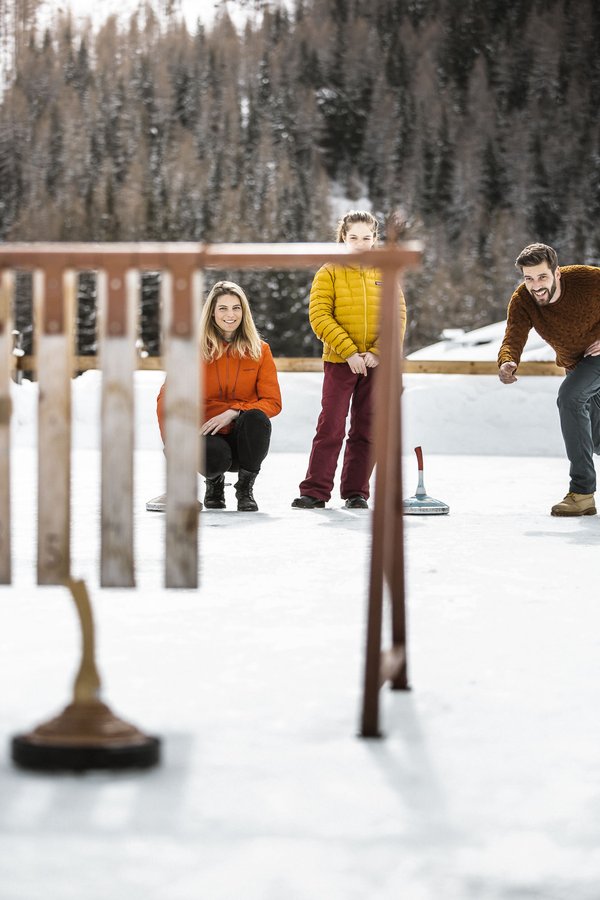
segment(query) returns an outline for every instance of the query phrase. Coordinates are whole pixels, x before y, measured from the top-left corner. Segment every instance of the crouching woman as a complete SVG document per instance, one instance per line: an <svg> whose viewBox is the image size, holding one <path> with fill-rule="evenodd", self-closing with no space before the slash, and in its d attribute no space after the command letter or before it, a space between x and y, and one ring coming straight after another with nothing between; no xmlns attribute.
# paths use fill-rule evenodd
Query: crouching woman
<svg viewBox="0 0 600 900"><path fill-rule="evenodd" d="M235 488L238 510L246 512L259 510L253 494L254 483L269 449L271 433L270 419L281 411L282 406L276 368L269 345L259 337L246 295L240 286L231 281L219 281L212 288L203 307L200 320L200 355L203 366L204 418L199 430L204 443L200 469L206 480L204 506L209 509L225 509L225 472L238 472ZM161 433L164 441L164 399L165 383L157 397L157 411Z"/></svg>

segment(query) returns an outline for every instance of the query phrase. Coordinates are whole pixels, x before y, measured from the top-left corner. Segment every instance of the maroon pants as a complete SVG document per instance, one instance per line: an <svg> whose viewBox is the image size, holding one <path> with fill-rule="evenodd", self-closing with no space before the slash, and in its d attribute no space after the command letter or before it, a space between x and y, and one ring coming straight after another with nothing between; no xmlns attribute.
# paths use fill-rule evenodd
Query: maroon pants
<svg viewBox="0 0 600 900"><path fill-rule="evenodd" d="M366 376L354 374L346 363L335 363L325 362L322 395L322 407L313 441L306 477L300 485L300 493L326 501L330 499L339 455L345 435L347 414L351 403L350 426L345 449L340 488L341 497L345 499L356 494L369 498L369 481L374 465L371 434L372 424L373 389L375 368L369 368Z"/></svg>

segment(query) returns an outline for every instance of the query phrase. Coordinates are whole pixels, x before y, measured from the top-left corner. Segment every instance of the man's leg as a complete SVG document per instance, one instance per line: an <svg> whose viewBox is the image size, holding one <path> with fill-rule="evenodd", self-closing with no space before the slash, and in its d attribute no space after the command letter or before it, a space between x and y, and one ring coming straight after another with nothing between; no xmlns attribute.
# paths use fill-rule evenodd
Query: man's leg
<svg viewBox="0 0 600 900"><path fill-rule="evenodd" d="M374 387L377 368L369 368L367 376L359 377L352 398L349 433L347 438L340 487L343 500L356 495L369 499L369 482L374 464L372 430Z"/></svg>
<svg viewBox="0 0 600 900"><path fill-rule="evenodd" d="M599 409L597 409L595 397L600 391L600 357L585 357L566 376L559 390L557 402L559 410L561 427L567 455L570 462L570 491L581 494L590 494L596 491L596 474L593 458L594 446L597 438ZM590 407L593 402L595 409L591 412Z"/></svg>
<svg viewBox="0 0 600 900"><path fill-rule="evenodd" d="M591 424L593 445L595 454L600 455L600 391L593 395L590 401L590 418Z"/></svg>
<svg viewBox="0 0 600 900"><path fill-rule="evenodd" d="M355 375L347 364L325 362L322 397L322 407L313 442L306 475L299 488L301 494L325 501L330 499L339 455L345 434L346 420L352 394L358 379L365 376Z"/></svg>

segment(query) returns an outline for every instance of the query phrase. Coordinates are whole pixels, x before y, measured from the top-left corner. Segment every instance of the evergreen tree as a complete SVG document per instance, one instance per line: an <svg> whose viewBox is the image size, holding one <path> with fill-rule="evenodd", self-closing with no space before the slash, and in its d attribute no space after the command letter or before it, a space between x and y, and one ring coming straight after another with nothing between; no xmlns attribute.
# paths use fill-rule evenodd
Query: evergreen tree
<svg viewBox="0 0 600 900"><path fill-rule="evenodd" d="M453 202L454 172L455 168L454 159L454 148L449 136L447 117L444 112L438 133L436 152L436 168L434 184L435 209L442 216L450 214Z"/></svg>
<svg viewBox="0 0 600 900"><path fill-rule="evenodd" d="M55 196L61 185L62 174L64 169L63 150L63 127L58 107L55 103L50 110L48 141L48 160L46 172L46 185L48 193L51 197Z"/></svg>
<svg viewBox="0 0 600 900"><path fill-rule="evenodd" d="M173 10L138 8L127 23L112 16L96 31L60 13L42 35L35 27L39 2L8 3L0 8L0 40L7 49L0 101L0 240L169 240L236 241L329 240L340 204L368 203L383 222L401 204L411 225L407 235L420 237L426 246L422 270L406 278L410 326L407 350L435 337L448 325L475 326L503 313L500 303L514 279L512 261L523 244L535 239L560 243L561 258L598 262L599 142L596 114L600 100L600 7L592 0L513 0L371 0L300 0L291 8L265 8L239 29L222 9L210 27L198 26L192 35ZM240 282L249 288L262 328L278 353L318 353L306 315L311 272L238 272ZM144 298L145 335L151 353L157 349L157 283Z"/></svg>
<svg viewBox="0 0 600 900"><path fill-rule="evenodd" d="M483 152L481 168L482 169L481 186L482 206L487 213L491 213L500 208L506 208L509 204L508 196L509 188L508 174L504 163L502 146L499 139L487 138Z"/></svg>
<svg viewBox="0 0 600 900"><path fill-rule="evenodd" d="M541 136L536 132L531 145L530 154L530 168L529 187L527 201L529 222L536 240L551 244L555 242L560 232L560 210L555 196L551 189L550 181L545 167Z"/></svg>

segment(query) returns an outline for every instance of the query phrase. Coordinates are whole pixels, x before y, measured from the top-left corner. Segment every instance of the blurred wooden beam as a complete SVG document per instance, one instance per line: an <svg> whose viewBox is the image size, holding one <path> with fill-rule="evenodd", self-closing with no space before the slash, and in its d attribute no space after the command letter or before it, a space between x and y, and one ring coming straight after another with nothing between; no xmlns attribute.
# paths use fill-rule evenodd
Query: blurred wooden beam
<svg viewBox="0 0 600 900"><path fill-rule="evenodd" d="M498 375L498 366L496 360L449 360L405 359L403 363L403 372L409 374L444 374L477 375ZM520 362L517 372L517 376L564 376L565 370L556 366L553 362L543 361Z"/></svg>
<svg viewBox="0 0 600 900"><path fill-rule="evenodd" d="M0 246L0 266L16 268L37 268L44 261L81 271L102 270L107 264L107 259L125 269L130 268L149 271L168 269L176 258L196 268L237 269L314 269L328 262L347 258L347 249L343 243L298 243L282 244L260 243L236 244L166 243L40 243L7 243ZM400 269L418 265L421 257L421 244L417 241L406 241L399 245L378 247L352 254L355 263L378 267L392 264Z"/></svg>
<svg viewBox="0 0 600 900"><path fill-rule="evenodd" d="M403 364L403 374L498 375L498 367L495 361L404 359ZM274 360L279 372L321 372L323 368L322 358L312 357L307 358L297 357L279 357ZM521 362L517 372L517 376L564 376L565 371L551 362L545 361ZM162 356L137 358L137 369L147 371L164 371L164 362ZM100 368L96 356L73 356L73 370L81 372ZM36 356L14 357L14 367L21 371L37 371Z"/></svg>

